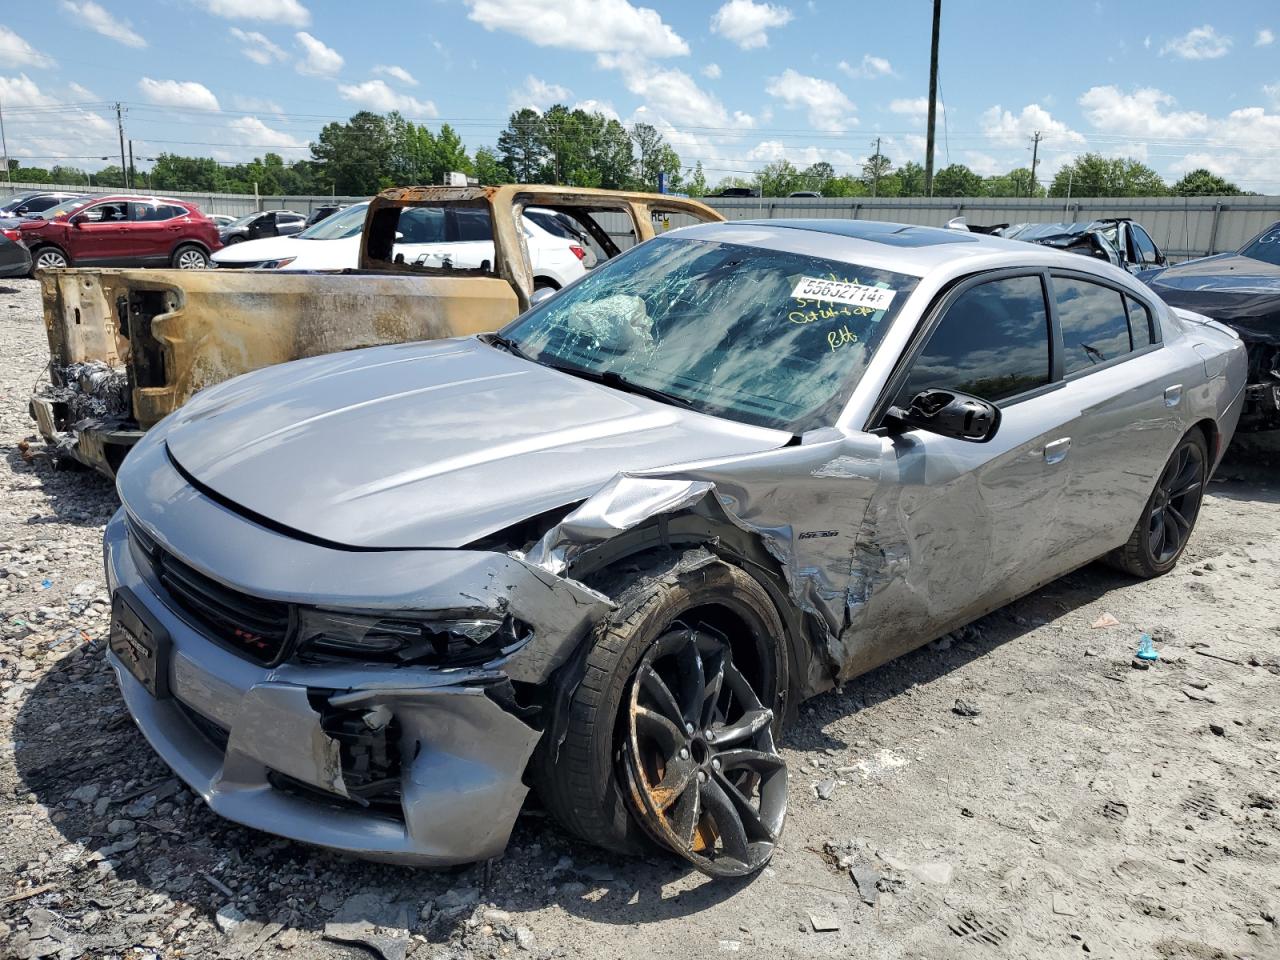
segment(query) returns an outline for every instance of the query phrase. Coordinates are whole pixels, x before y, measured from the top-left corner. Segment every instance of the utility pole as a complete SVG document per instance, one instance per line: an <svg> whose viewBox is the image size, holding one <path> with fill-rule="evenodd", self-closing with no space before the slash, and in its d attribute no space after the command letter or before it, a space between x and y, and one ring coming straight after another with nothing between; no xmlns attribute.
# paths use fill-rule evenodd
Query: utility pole
<svg viewBox="0 0 1280 960"><path fill-rule="evenodd" d="M128 185L128 169L125 165L125 152L123 128L122 115L122 107L120 102L116 102L115 106L117 115L120 151L120 156L124 186L127 190Z"/></svg>
<svg viewBox="0 0 1280 960"><path fill-rule="evenodd" d="M877 137L875 143L875 151L872 158L872 170L873 174L872 195L873 198L878 195L878 183L880 176L880 154L881 138Z"/></svg>
<svg viewBox="0 0 1280 960"><path fill-rule="evenodd" d="M129 163L127 176L126 180L131 179L134 172L134 160L132 139L130 138L128 142L128 157Z"/></svg>
<svg viewBox="0 0 1280 960"><path fill-rule="evenodd" d="M925 168L925 196L932 196L933 190L934 156L937 95L938 56L939 42L941 0L933 0L932 36L930 62L926 157Z"/></svg>
<svg viewBox="0 0 1280 960"><path fill-rule="evenodd" d="M3 154L3 159L7 183L12 187L12 174L10 170L9 159L7 151L7 145L4 134L3 113L2 102L0 102L0 150Z"/></svg>
<svg viewBox="0 0 1280 960"><path fill-rule="evenodd" d="M1043 138L1041 132L1037 130L1033 136L1033 156L1031 165L1030 190L1030 196L1034 197L1036 192L1036 170L1038 158L1038 145Z"/></svg>

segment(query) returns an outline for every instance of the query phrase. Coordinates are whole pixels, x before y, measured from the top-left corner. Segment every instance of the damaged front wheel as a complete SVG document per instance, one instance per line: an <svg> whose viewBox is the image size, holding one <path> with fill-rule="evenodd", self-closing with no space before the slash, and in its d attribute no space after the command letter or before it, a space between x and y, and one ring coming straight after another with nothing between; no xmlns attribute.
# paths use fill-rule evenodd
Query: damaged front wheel
<svg viewBox="0 0 1280 960"><path fill-rule="evenodd" d="M787 811L787 769L775 746L788 678L782 624L766 591L749 573L697 550L634 572L606 591L617 599L618 609L596 633L572 697L562 744L545 743L533 770L544 804L568 830L598 845L621 852L639 853L657 843L711 876L740 876L760 870L771 857Z"/></svg>

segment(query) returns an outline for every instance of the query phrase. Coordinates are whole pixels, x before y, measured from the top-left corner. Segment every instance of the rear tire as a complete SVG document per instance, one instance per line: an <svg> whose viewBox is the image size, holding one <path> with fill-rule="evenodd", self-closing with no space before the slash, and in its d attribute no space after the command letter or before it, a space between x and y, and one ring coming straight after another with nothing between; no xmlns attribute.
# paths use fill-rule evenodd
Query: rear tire
<svg viewBox="0 0 1280 960"><path fill-rule="evenodd" d="M32 254L32 264L31 275L34 279L40 269L51 269L68 267L70 263L65 253L59 248L52 246L46 246L35 249Z"/></svg>
<svg viewBox="0 0 1280 960"><path fill-rule="evenodd" d="M176 269L193 270L200 270L207 269L209 264L209 256L203 248L193 244L184 244L176 249L171 258L171 266Z"/></svg>
<svg viewBox="0 0 1280 960"><path fill-rule="evenodd" d="M1128 542L1107 557L1109 563L1138 578L1148 579L1165 574L1176 565L1191 535L1199 512L1208 475L1208 448L1203 432L1195 427L1182 438L1159 477Z"/></svg>
<svg viewBox="0 0 1280 960"><path fill-rule="evenodd" d="M700 608L724 608L751 628L729 639L764 706L774 711L767 732L770 736L779 729L786 675L782 624L769 596L752 577L737 567L718 561L691 570L683 568L678 557L668 557L631 575L612 594L619 604L612 616L598 627L579 684L569 703L566 735L553 762L554 745L544 742L531 767L536 790L551 814L570 832L605 849L632 854L654 849L654 840L637 818L643 815L629 787L625 756L631 687L639 664L655 643L684 625L696 631L703 625L683 618ZM748 650L762 662L748 668ZM705 872L720 875L695 862ZM687 857L687 851L672 851Z"/></svg>

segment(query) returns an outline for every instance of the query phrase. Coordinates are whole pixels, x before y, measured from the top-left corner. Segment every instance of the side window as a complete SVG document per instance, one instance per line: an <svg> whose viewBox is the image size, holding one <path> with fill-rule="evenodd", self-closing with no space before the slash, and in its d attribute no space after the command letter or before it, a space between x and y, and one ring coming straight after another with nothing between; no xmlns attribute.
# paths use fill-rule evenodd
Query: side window
<svg viewBox="0 0 1280 960"><path fill-rule="evenodd" d="M89 222L99 223L128 222L129 216L126 202L116 202L99 204L88 208L84 213L85 219Z"/></svg>
<svg viewBox="0 0 1280 960"><path fill-rule="evenodd" d="M463 242L470 241L487 241L492 240L492 230L488 208L482 209L460 208L452 212L456 219L457 241Z"/></svg>
<svg viewBox="0 0 1280 960"><path fill-rule="evenodd" d="M132 210L132 219L137 222L156 222L171 219L173 215L171 206L144 202L135 202L131 204Z"/></svg>
<svg viewBox="0 0 1280 960"><path fill-rule="evenodd" d="M1064 345L1064 374L1068 375L1113 360L1130 352L1132 348L1128 318L1122 294L1117 290L1082 279L1054 276L1053 285Z"/></svg>
<svg viewBox="0 0 1280 960"><path fill-rule="evenodd" d="M23 205L29 213L41 212L61 202L57 197L37 197L28 201Z"/></svg>
<svg viewBox="0 0 1280 960"><path fill-rule="evenodd" d="M1147 233L1140 227L1130 224L1129 228L1138 254L1137 261L1146 264L1157 264L1158 257L1155 245Z"/></svg>
<svg viewBox="0 0 1280 960"><path fill-rule="evenodd" d="M397 242L408 243L439 243L444 241L444 225L445 215L442 207L408 207L401 210L399 216L397 230L402 235Z"/></svg>
<svg viewBox="0 0 1280 960"><path fill-rule="evenodd" d="M966 290L952 303L912 366L897 402L904 406L920 391L932 388L952 389L995 402L1049 383L1051 378L1049 319L1042 282L1039 276L1023 276L990 281Z"/></svg>
<svg viewBox="0 0 1280 960"><path fill-rule="evenodd" d="M1151 314L1148 308L1139 301L1132 297L1125 297L1128 312L1130 336L1133 349L1138 350L1150 345L1154 340Z"/></svg>

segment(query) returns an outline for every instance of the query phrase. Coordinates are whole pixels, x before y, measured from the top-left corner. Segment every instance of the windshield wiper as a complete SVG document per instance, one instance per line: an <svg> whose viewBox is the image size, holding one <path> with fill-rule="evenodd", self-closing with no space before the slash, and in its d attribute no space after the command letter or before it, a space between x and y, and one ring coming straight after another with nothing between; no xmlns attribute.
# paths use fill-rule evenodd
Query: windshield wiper
<svg viewBox="0 0 1280 960"><path fill-rule="evenodd" d="M486 333L480 335L479 339L484 343L501 348L518 357L533 362L537 362L520 348L515 341L498 333Z"/></svg>
<svg viewBox="0 0 1280 960"><path fill-rule="evenodd" d="M615 371L597 372L566 364L557 364L539 360L544 365L563 372L617 389L689 409L695 407L692 400L630 380Z"/></svg>

